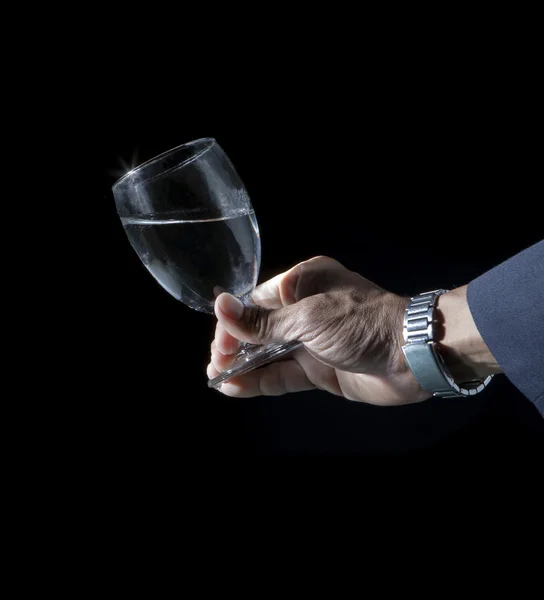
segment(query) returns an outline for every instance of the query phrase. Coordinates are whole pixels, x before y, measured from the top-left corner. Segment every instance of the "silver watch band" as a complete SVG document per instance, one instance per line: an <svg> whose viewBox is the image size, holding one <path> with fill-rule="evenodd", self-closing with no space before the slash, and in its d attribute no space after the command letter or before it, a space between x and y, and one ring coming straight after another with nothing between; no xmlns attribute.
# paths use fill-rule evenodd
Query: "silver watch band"
<svg viewBox="0 0 544 600"><path fill-rule="evenodd" d="M405 344L402 348L406 361L414 376L422 388L436 396L446 398L454 398L474 395L482 391L491 381L492 375L486 378L463 382L461 386L456 383L449 373L437 349L434 337L434 310L439 296L449 290L439 289L414 296L410 301L405 312L403 326L403 333Z"/></svg>

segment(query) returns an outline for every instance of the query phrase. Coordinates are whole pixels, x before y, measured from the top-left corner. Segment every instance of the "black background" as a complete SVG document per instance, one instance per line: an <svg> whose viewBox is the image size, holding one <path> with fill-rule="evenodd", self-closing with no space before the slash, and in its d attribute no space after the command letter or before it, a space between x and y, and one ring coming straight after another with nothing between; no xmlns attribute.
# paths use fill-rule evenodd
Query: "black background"
<svg viewBox="0 0 544 600"><path fill-rule="evenodd" d="M258 217L263 244L260 282L310 256L327 254L390 290L403 294L461 285L540 238L542 229L528 216L534 209L527 177L531 177L531 156L521 149L523 124L511 123L489 99L438 89L431 98L422 92L409 102L388 96L348 104L341 101L330 107L299 103L287 94L261 102L248 101L234 113L205 105L190 109L170 98L159 114L122 115L103 132L108 137L96 158L101 186L96 198L105 232L101 285L100 326L105 355L96 366L96 377L104 379L115 429L140 442L182 444L186 452L213 456L324 455L381 454L416 452L533 452L543 425L536 409L503 377L497 377L488 391L475 398L454 401L432 400L416 406L381 408L353 403L316 391L274 398L230 399L207 389L205 372L214 325L213 317L192 311L174 300L150 277L129 245L117 217L109 187L126 164L132 166L178 144L203 136L215 137L229 155L246 184Z"/></svg>
<svg viewBox="0 0 544 600"><path fill-rule="evenodd" d="M127 74L121 66L95 72L91 82L78 83L66 104L74 163L70 175L84 227L70 231L87 269L84 279L73 277L74 289L65 295L63 307L76 313L69 326L78 341L74 369L78 401L63 408L63 422L79 423L69 435L92 439L89 449L120 462L175 465L177 461L257 461L272 457L364 457L370 460L424 460L447 456L483 457L498 464L506 458L529 460L542 453L542 419L535 408L502 375L476 398L452 401L432 400L413 406L383 408L351 402L316 391L278 397L231 399L207 388L205 371L215 323L213 317L193 311L172 298L150 277L129 244L115 210L111 186L127 169L174 146L204 136L214 137L228 154L245 183L257 213L262 241L261 281L311 256L327 254L391 291L404 294L461 285L543 237L536 211L541 167L533 147L541 128L536 80L517 65L469 63L467 57L411 62L398 54L386 66L368 61L356 72L357 63L270 61L258 68L215 58L208 72L203 63L194 70L161 68L153 57ZM83 178L75 164L85 165Z"/></svg>
<svg viewBox="0 0 544 600"><path fill-rule="evenodd" d="M21 20L22 27L34 22L44 37L30 52L30 38L5 56L18 78L4 92L19 109L3 112L3 133L14 132L10 169L5 169L5 208L15 208L15 216L5 219L5 299L14 301L19 314L4 308L4 475L8 522L16 532L9 553L26 570L20 582L101 584L100 574L123 576L123 588L152 574L154 591L174 569L177 585L249 583L253 590L279 580L290 562L296 574L312 559L311 577L321 584L337 556L355 558L359 590L361 574L372 575L368 560L376 557L389 576L379 578L381 587L415 578L390 576L416 555L419 587L429 576L429 559L436 557L449 584L470 569L502 583L513 573L518 589L532 566L527 536L539 542L544 422L535 407L501 375L482 394L467 400L429 400L412 406L380 408L317 392L234 400L207 388L206 372L214 318L195 312L170 297L151 277L131 248L114 207L111 185L132 164L200 136L215 136L241 174L256 210L262 239L261 281L315 254L328 254L394 293L459 286L542 238L542 105L536 40L526 33L526 17L515 41L511 26L493 27L488 9L470 37L474 14L459 15L467 26L444 35L450 16L420 30L403 20L393 32L398 8L387 7L382 23L352 17L326 4L323 24L316 21L314 6L297 23L290 9L254 6L251 25L221 23L215 6L200 20L157 6L158 22L152 23L153 6L126 7L115 24L115 7L79 7L75 13L59 12L56 29L38 18L35 7ZM302 541L308 539L326 561L324 570L308 555ZM445 561L443 548L458 540L463 550ZM34 71L16 64L26 45ZM27 558L34 554L45 575L41 577ZM526 562L522 578L514 567L518 558ZM270 571L260 578L253 562ZM153 558L161 565L160 577L152 569Z"/></svg>
<svg viewBox="0 0 544 600"><path fill-rule="evenodd" d="M189 13L194 5L45 7L5 21L13 39L5 56L2 125L4 150L11 149L4 175L4 207L16 209L13 218L4 217L5 262L21 280L4 275L6 293L22 314L4 310L4 389L3 415L6 521L17 533L8 543L10 554L25 570L20 583L100 585L102 573L140 584L152 573L154 591L175 569L177 587L188 584L193 571L202 584L267 586L287 571L300 572L308 555L300 541L308 539L326 561L324 568L305 571L322 584L335 556L357 559L358 589L373 557L389 571L378 583L415 581L399 568L416 555L418 587L429 579L429 559L436 557L449 585L469 569L503 585L510 574L525 586L532 562L526 561L527 535L538 542L543 421L534 407L502 376L477 398L386 408L349 402L316 391L274 398L230 399L207 389L205 370L215 323L172 299L145 270L126 239L115 210L111 186L127 167L201 135L216 137L240 172L257 212L263 244L261 280L316 254L328 254L392 291L404 293L461 285L542 237L542 111L540 33L529 30L541 22L524 11L518 24L510 6L500 22L499 8L429 10L385 5L379 18L335 6L256 5L235 16L233 4L225 5L230 21L208 2L201 17ZM443 560L454 539L463 547L451 560ZM514 565L521 555L526 567L521 578ZM269 567L264 578L255 573L255 565ZM162 567L158 578L152 568L154 556Z"/></svg>

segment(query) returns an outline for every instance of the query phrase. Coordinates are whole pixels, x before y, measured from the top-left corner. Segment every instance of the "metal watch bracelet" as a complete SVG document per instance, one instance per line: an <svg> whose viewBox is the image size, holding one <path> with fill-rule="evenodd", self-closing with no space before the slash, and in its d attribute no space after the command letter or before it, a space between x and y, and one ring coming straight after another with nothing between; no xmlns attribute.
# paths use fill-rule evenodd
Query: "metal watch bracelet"
<svg viewBox="0 0 544 600"><path fill-rule="evenodd" d="M454 381L438 351L434 333L435 318L434 313L438 297L449 290L440 289L417 295L411 298L405 311L403 325L403 335L405 344L402 348L406 361L415 378L423 389L438 397L449 398L464 397L479 394L490 382L493 375L480 379L462 382L460 386Z"/></svg>

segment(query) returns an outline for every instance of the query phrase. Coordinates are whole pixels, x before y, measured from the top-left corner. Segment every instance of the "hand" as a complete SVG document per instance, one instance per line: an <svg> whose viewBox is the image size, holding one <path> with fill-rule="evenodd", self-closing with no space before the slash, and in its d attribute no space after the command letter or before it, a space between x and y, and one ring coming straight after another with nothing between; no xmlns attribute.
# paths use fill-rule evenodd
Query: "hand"
<svg viewBox="0 0 544 600"><path fill-rule="evenodd" d="M286 357L261 368L233 378L222 384L220 391L227 396L246 397L261 395L276 395L318 388L351 400L383 405L403 404L421 401L431 395L420 388L406 364L401 348L403 315L408 299L386 291L360 275L347 269L334 259L320 256L301 263L257 287L252 296L255 307L244 307L234 296L224 293L216 299L215 312L218 320L214 340L211 345L211 361L207 369L208 378L213 378L230 365L241 340L258 344L299 340L305 345Z"/></svg>

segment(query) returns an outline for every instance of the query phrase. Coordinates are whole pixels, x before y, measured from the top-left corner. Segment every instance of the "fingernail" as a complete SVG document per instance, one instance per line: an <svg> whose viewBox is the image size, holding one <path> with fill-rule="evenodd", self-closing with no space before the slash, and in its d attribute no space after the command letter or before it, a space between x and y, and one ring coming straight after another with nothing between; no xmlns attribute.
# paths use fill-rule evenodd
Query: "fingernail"
<svg viewBox="0 0 544 600"><path fill-rule="evenodd" d="M238 299L233 296L229 294L224 294L226 295L221 296L220 303L220 307L223 312L229 317L237 320L241 318L244 310L244 306Z"/></svg>

